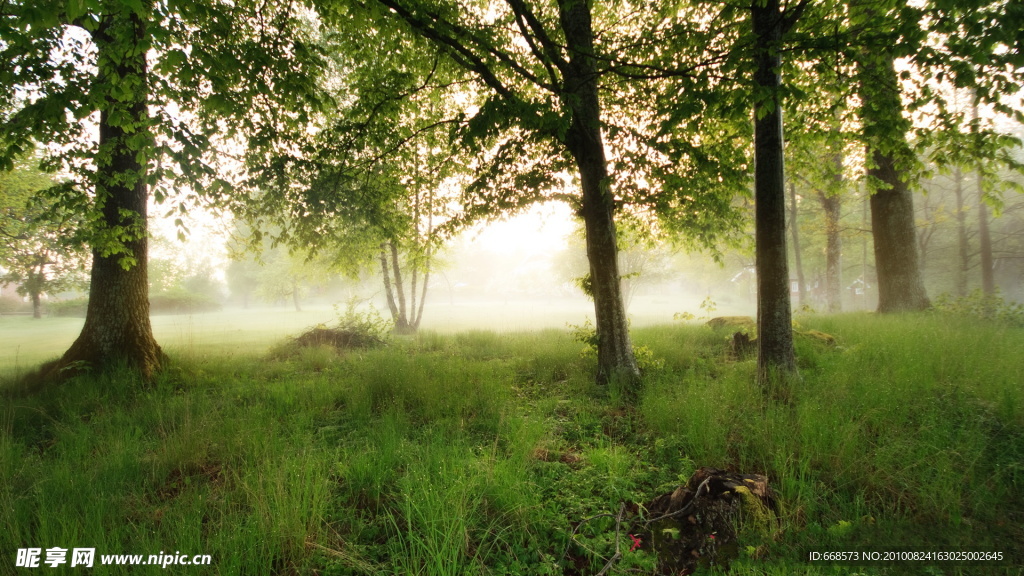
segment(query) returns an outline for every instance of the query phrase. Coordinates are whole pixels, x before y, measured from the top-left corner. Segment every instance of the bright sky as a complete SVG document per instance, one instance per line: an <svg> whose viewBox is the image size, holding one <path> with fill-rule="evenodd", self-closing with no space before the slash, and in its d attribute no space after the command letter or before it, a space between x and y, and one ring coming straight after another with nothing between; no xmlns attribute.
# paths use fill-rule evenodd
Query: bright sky
<svg viewBox="0 0 1024 576"><path fill-rule="evenodd" d="M541 255L550 254L564 246L568 237L576 227L572 211L566 204L559 202L550 202L542 205L536 205L524 213L511 218L479 225L464 235L468 241L489 252L502 255Z"/></svg>
<svg viewBox="0 0 1024 576"><path fill-rule="evenodd" d="M534 206L522 214L494 222L480 224L459 236L452 244L468 244L501 257L547 257L564 247L568 237L576 228L572 210L562 202L551 202ZM175 259L184 269L207 261L217 269L226 268L227 258L226 244L229 225L204 209L194 207L183 219L189 232L184 242L179 241L173 217L167 218L161 216L169 209L167 205L150 207L152 235L168 240L169 246L154 242L151 248L151 258Z"/></svg>

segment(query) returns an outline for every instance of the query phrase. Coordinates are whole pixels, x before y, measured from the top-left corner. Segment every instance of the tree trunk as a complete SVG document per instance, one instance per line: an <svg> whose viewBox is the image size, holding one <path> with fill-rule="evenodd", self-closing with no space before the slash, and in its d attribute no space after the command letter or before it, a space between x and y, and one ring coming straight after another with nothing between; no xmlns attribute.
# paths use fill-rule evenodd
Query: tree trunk
<svg viewBox="0 0 1024 576"><path fill-rule="evenodd" d="M392 241L390 243L391 260L394 276L393 280L395 293L397 298L399 315L395 324L395 332L401 334L407 334L413 332L408 319L408 314L406 302L406 297L400 265L398 249L396 243Z"/></svg>
<svg viewBox="0 0 1024 576"><path fill-rule="evenodd" d="M30 296L32 304L33 312L33 319L42 319L41 308L41 296L39 291L33 290Z"/></svg>
<svg viewBox="0 0 1024 576"><path fill-rule="evenodd" d="M966 297L968 289L968 277L970 266L970 258L966 222L967 216L963 193L963 180L961 168L956 166L953 173L954 192L956 204L957 233L959 264L956 280L956 293L961 297Z"/></svg>
<svg viewBox="0 0 1024 576"><path fill-rule="evenodd" d="M45 284L45 268L48 258L44 255L38 255L35 260L34 264L28 268L28 274L23 288L27 291L32 304L34 319L41 319L41 297Z"/></svg>
<svg viewBox="0 0 1024 576"><path fill-rule="evenodd" d="M989 226L988 208L985 199L983 174L980 167L976 173L979 219L979 236L983 294L987 297L991 297L995 295L994 270L991 238ZM978 109L976 98L972 108L972 114L974 121L975 130L977 130L978 122Z"/></svg>
<svg viewBox="0 0 1024 576"><path fill-rule="evenodd" d="M147 211L148 189L144 179L146 167L141 160L152 145L150 137L139 143L139 132L148 131L147 104L147 74L145 56L146 24L137 13L105 15L93 37L96 45L99 71L95 84L108 93L103 98L99 124L99 152L95 158L97 169L96 201L101 210L103 231L126 236L123 253L110 253L110 245L94 246L86 320L81 333L59 361L43 370L44 377L63 377L87 368L102 370L124 363L137 370L149 380L165 361L165 356L153 336L149 317L147 247ZM118 84L132 96L127 100L120 100L109 95Z"/></svg>
<svg viewBox="0 0 1024 576"><path fill-rule="evenodd" d="M878 311L884 313L927 309L930 305L923 283L916 244L914 212L912 196L898 162L909 161L911 154L905 136L906 121L903 117L898 83L892 55L866 54L862 59L861 66L862 76L860 84L864 129L868 137L866 154L870 166L867 171L869 182L875 186L870 202L879 299Z"/></svg>
<svg viewBox="0 0 1024 576"><path fill-rule="evenodd" d="M916 241L913 202L910 192L894 165L894 159L876 150L871 154L875 166L867 171L870 176L877 179L890 188L874 192L870 201L872 230L879 296L878 311L882 313L921 310L927 309L930 305L921 276Z"/></svg>
<svg viewBox="0 0 1024 576"><path fill-rule="evenodd" d="M755 36L756 71L753 79L766 97L755 103L755 241L758 294L758 379L764 384L773 372L791 373L796 371L793 345L790 291L785 228L785 191L780 67L781 59L778 51L782 40L784 21L779 0L768 0L764 3L756 1L751 4L752 19Z"/></svg>
<svg viewBox="0 0 1024 576"><path fill-rule="evenodd" d="M978 202L980 255L982 278L982 290L984 295L990 297L995 295L994 268L993 261L992 244L989 225L988 207L984 199L984 194L982 184L982 176L979 171L977 178L978 180L979 198Z"/></svg>
<svg viewBox="0 0 1024 576"><path fill-rule="evenodd" d="M870 221L870 194L865 190L862 200L862 280L863 297L861 309L868 310L868 273L869 269L868 246L868 241L869 235L865 232L869 229Z"/></svg>
<svg viewBox="0 0 1024 576"><path fill-rule="evenodd" d="M390 272L387 256L385 251L386 247L386 243L381 243L379 258L381 265L383 281L385 288L385 293L388 306L393 320L397 326L399 318L399 310L396 303L391 281Z"/></svg>
<svg viewBox="0 0 1024 576"><path fill-rule="evenodd" d="M807 290L802 263L801 246L799 238L798 213L797 197L795 184L790 181L790 197L791 213L790 225L794 248L794 261L796 270L798 286L799 304L802 307L807 305Z"/></svg>
<svg viewBox="0 0 1024 576"><path fill-rule="evenodd" d="M299 293L299 289L297 279L293 278L292 277L291 284L292 291L291 291L293 306L296 312L301 312L302 310L300 304Z"/></svg>
<svg viewBox="0 0 1024 576"><path fill-rule="evenodd" d="M835 188L831 193L820 193L819 196L825 216L826 248L826 267L825 290L828 309L830 313L839 313L842 309L842 251L841 228L840 223L842 198L841 193L843 181L843 154L840 148L833 156L833 160L835 172L834 178Z"/></svg>
<svg viewBox="0 0 1024 576"><path fill-rule="evenodd" d="M418 330L423 314L430 274L429 259L426 264L421 289L420 300L418 310L415 311L415 318L412 324L412 328L414 331Z"/></svg>
<svg viewBox="0 0 1024 576"><path fill-rule="evenodd" d="M595 309L598 356L597 382L604 383L617 378L634 380L640 375L632 349L618 271L616 227L614 220L614 199L604 151L593 49L593 34L589 2L577 0L559 0L560 20L571 59L565 71L565 100L571 111L571 122L565 138L565 142L579 170L582 184L581 212L585 225L587 250Z"/></svg>

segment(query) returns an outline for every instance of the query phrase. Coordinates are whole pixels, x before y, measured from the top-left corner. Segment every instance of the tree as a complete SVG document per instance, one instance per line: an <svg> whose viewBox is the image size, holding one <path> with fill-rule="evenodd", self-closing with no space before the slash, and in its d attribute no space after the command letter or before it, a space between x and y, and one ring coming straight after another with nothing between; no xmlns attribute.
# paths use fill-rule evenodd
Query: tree
<svg viewBox="0 0 1024 576"><path fill-rule="evenodd" d="M897 49L892 40L902 35L920 35L915 19L912 24L899 26L900 19L912 16L899 11L900 6L888 6L881 4L861 8L861 15L868 29L892 31L891 36L882 35L860 48L856 56L858 92L861 101L860 117L866 150L867 180L872 193L870 204L879 297L879 312L922 310L930 306L921 274L916 243L913 203L909 182L916 159L906 139L911 124L905 116L895 64Z"/></svg>
<svg viewBox="0 0 1024 576"><path fill-rule="evenodd" d="M257 263L233 254L226 271L226 280L232 297L241 299L242 307L248 310L252 296L258 288L259 276L259 267Z"/></svg>
<svg viewBox="0 0 1024 576"><path fill-rule="evenodd" d="M808 298L806 282L802 258L802 246L800 241L797 194L795 183L790 180L789 184L790 214L789 223L793 244L794 262L797 276L798 288L798 300L799 306L803 307L808 305Z"/></svg>
<svg viewBox="0 0 1024 576"><path fill-rule="evenodd" d="M55 198L59 206L84 215L88 225L81 236L93 250L89 305L81 334L59 361L43 369L43 376L64 376L87 366L100 369L125 362L149 379L166 359L152 335L149 319L147 264L147 211L151 185L159 202L168 196L168 182L187 183L195 195L214 195L226 189L228 183L216 178L210 142L218 134L264 145L280 144L288 127L301 123L315 93L308 68L318 60L294 34L298 20L289 2L171 3L105 0L89 3L49 0L5 2L0 34L0 84L14 88L13 110L0 118L0 168L10 168L12 160L35 141L45 143L50 153L44 165L69 171L75 182Z"/></svg>
<svg viewBox="0 0 1024 576"><path fill-rule="evenodd" d="M879 311L918 310L929 305L912 241L913 237L912 202L909 187L916 179L916 159L907 141L907 134L915 135L919 151L933 153L932 158L969 156L979 165L1013 160L1003 154L1006 136L993 130L980 130L976 119L972 124L973 142L968 150L955 150L961 146L962 112L950 107L944 92L955 94L957 89L973 90L975 100L989 104L996 113L1020 119L1022 113L1004 101L1003 95L1017 93L1024 75L1024 62L1019 34L1024 13L1016 4L986 0L971 0L963 2L930 2L909 7L905 1L881 1L869 6L850 6L863 40L857 54L863 139L868 148L868 182L875 191L871 199L872 219L879 286ZM913 126L905 115L901 92L912 88L908 111L931 119ZM903 56L914 69L897 74L894 60Z"/></svg>
<svg viewBox="0 0 1024 576"><path fill-rule="evenodd" d="M602 382L620 376L630 381L638 375L627 326L617 259L616 212L639 207L678 217L677 225L707 245L739 220L730 202L745 167L713 162L713 154L726 150L735 159L735 129L712 138L683 129L688 124L717 124L700 101L720 79L710 68L728 56L720 45L700 42L714 33L702 29L708 20L691 20L690 14L651 4L636 5L630 12L586 1L564 0L552 3L511 0L485 8L456 1L380 0L355 7L324 1L341 13L336 25L355 22L360 31L396 31L395 36L425 42L442 61L461 70L474 108L453 118L456 136L469 148L478 150L475 166L478 177L464 206L467 218L511 212L536 201L557 197L573 205L584 222L590 279L593 285L598 347L598 380ZM664 42L641 31L664 28L672 38L694 38L691 47L705 46L691 53L665 49ZM690 99L692 92L674 81L683 79L694 90L689 108L675 105L681 93ZM559 173L570 172L578 192L565 192ZM660 101L652 110L652 97Z"/></svg>
<svg viewBox="0 0 1024 576"><path fill-rule="evenodd" d="M436 186L440 184L439 172L433 172L424 180L418 172L406 184L410 187L405 208L411 217L411 228L399 238L392 238L381 243L378 256L388 305L394 324L394 331L400 334L410 334L418 331L423 315L435 250L439 240L434 219L438 212L439 196ZM409 283L407 288L405 282L406 278ZM399 255L404 251L404 258Z"/></svg>
<svg viewBox="0 0 1024 576"><path fill-rule="evenodd" d="M45 199L36 197L38 191L57 185L49 176L31 168L25 160L18 160L15 171L0 173L0 236L3 240L0 246L0 255L3 259L3 274L0 279L7 283L18 284L18 293L30 297L34 318L42 318L41 300L42 294L58 292L79 286L82 282L80 271L85 263L85 254L67 241L81 223L77 215L45 203Z"/></svg>
<svg viewBox="0 0 1024 576"><path fill-rule="evenodd" d="M913 201L907 180L905 163L913 161L903 133L886 136L878 130L889 130L888 126L904 124L893 59L864 54L861 83L864 88L862 112L866 135L869 141L867 152L869 166L867 172L868 180L873 189L870 203L875 259L878 278L879 312L892 312L927 309L930 305L921 275L916 244Z"/></svg>
<svg viewBox="0 0 1024 576"><path fill-rule="evenodd" d="M784 37L799 19L807 4L805 0L785 11L778 0L753 0L751 4L751 22L754 34L754 81L758 89L754 102L755 144L755 255L758 280L758 379L764 383L774 371L789 373L797 371L793 347L789 276L786 249L785 214L786 208L781 77L781 52Z"/></svg>
<svg viewBox="0 0 1024 576"><path fill-rule="evenodd" d="M834 313L842 310L842 238L841 209L846 191L845 172L845 136L842 131L841 97L822 91L824 97L817 102L811 102L807 109L798 109L793 125L805 128L798 138L787 143L787 157L791 186L807 190L809 194L803 196L816 198L821 208L825 241L824 295L828 311Z"/></svg>
<svg viewBox="0 0 1024 576"><path fill-rule="evenodd" d="M665 281L671 277L671 272L673 251L663 233L655 228L652 222L646 222L627 215L618 222L618 230L620 243L619 262L622 279L624 301L628 310L638 290L643 286ZM589 278L587 274L588 266L585 254L584 231L580 226L568 237L568 244L553 260L554 276L562 285L575 285L580 288L589 296Z"/></svg>

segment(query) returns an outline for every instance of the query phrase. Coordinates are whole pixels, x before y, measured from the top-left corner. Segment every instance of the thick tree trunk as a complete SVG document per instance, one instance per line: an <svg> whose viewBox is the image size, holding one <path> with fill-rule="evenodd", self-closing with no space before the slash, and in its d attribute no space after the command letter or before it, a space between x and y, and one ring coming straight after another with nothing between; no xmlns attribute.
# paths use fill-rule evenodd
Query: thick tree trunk
<svg viewBox="0 0 1024 576"><path fill-rule="evenodd" d="M633 353L622 295L618 266L616 228L614 220L614 199L604 151L593 49L593 34L589 3L577 0L559 0L560 19L570 54L570 62L565 72L566 103L571 111L571 123L565 138L567 146L579 169L582 185L581 211L586 231L586 245L594 301L598 344L598 383L605 383L616 378L632 380L639 376L639 370Z"/></svg>
<svg viewBox="0 0 1024 576"><path fill-rule="evenodd" d="M911 194L895 167L893 157L873 150L872 157L875 166L868 170L869 176L882 182L889 188L876 191L870 201L872 230L879 297L878 311L882 313L921 310L927 309L930 305L921 276L916 241L913 202Z"/></svg>
<svg viewBox="0 0 1024 576"><path fill-rule="evenodd" d="M796 189L794 184L790 181L790 225L794 249L794 262L797 274L799 305L802 307L807 305L807 290L802 263L801 245L799 237L798 214L798 209Z"/></svg>
<svg viewBox="0 0 1024 576"><path fill-rule="evenodd" d="M861 63L862 76L860 84L862 105L861 112L868 141L866 154L869 162L868 179L875 187L870 202L879 299L878 311L884 313L927 309L930 305L923 283L916 244L913 199L897 159L907 161L911 154L905 138L906 121L903 117L897 77L892 56L883 54L865 54Z"/></svg>
<svg viewBox="0 0 1024 576"><path fill-rule="evenodd" d="M44 370L44 376L62 377L86 368L101 370L124 363L137 370L148 380L161 366L166 358L153 337L149 318L147 248L147 211L148 189L144 179L146 166L140 161L150 143L139 143L139 132L147 129L147 74L145 56L146 24L136 13L106 15L93 36L96 45L100 72L95 83L109 93L112 85L120 84L133 95L130 101L118 100L108 95L104 97L99 124L99 152L96 157L97 171L96 202L101 208L103 228L128 238L124 243L125 252L111 254L107 245L94 247L86 319L81 334L57 363ZM124 38L131 38L136 43L127 50Z"/></svg>
<svg viewBox="0 0 1024 576"><path fill-rule="evenodd" d="M784 166L780 68L781 62L779 51L784 23L779 0L768 0L764 3L755 1L751 6L756 56L755 82L767 97L755 103L755 229L758 294L758 379L765 383L773 372L789 373L796 371L793 343L789 277L786 246Z"/></svg>

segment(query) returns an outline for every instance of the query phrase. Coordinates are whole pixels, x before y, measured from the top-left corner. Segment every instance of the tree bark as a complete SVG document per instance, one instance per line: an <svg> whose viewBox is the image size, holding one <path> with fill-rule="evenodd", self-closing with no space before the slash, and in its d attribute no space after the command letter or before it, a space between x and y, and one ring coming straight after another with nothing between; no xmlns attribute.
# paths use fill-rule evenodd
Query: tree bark
<svg viewBox="0 0 1024 576"><path fill-rule="evenodd" d="M794 247L793 251L794 255L794 262L797 274L799 305L802 307L807 305L807 290L802 263L801 246L799 238L798 213L797 197L795 184L790 181L790 226Z"/></svg>
<svg viewBox="0 0 1024 576"><path fill-rule="evenodd" d="M785 195L782 112L781 107L780 47L785 24L779 0L768 0L764 3L755 0L750 6L755 37L755 83L766 97L757 101L754 108L755 126L755 254L758 288L758 379L764 384L773 372L794 373L796 369L793 345L789 274L787 259L785 215Z"/></svg>
<svg viewBox="0 0 1024 576"><path fill-rule="evenodd" d="M565 92L563 99L571 112L571 119L565 142L580 172L582 187L581 211L586 231L586 245L595 309L598 356L597 382L604 383L620 378L632 381L639 377L639 370L633 353L622 295L617 258L618 251L614 215L614 199L607 167L600 121L600 107L597 88L593 46L594 37L589 3L581 0L559 0L560 19L570 57L564 76Z"/></svg>
<svg viewBox="0 0 1024 576"><path fill-rule="evenodd" d="M153 336L149 316L147 249L147 211L148 189L144 178L146 167L141 159L152 144L150 140L139 144L139 132L148 131L147 104L147 72L145 56L146 24L136 12L104 16L94 37L99 65L98 86L120 84L131 96L128 100L118 99L108 93L103 97L99 122L99 152L95 157L97 171L96 200L102 215L101 224L107 232L121 233L125 239L123 253L110 253L110 246L94 246L90 283L89 300L82 332L60 360L43 370L44 377L64 377L85 369L102 370L125 363L149 380L164 363L165 356ZM124 38L130 38L134 43L126 47Z"/></svg>
<svg viewBox="0 0 1024 576"><path fill-rule="evenodd" d="M916 242L913 200L899 161L906 161L911 154L906 140L898 82L891 54L866 54L862 57L861 68L862 76L860 84L862 105L861 109L865 132L868 137L866 155L869 161L868 180L875 188L870 200L872 230L879 298L878 311L882 313L923 310L930 306L921 274Z"/></svg>

